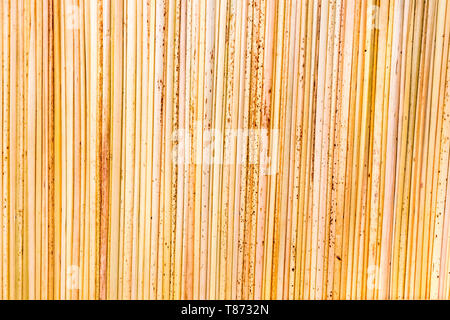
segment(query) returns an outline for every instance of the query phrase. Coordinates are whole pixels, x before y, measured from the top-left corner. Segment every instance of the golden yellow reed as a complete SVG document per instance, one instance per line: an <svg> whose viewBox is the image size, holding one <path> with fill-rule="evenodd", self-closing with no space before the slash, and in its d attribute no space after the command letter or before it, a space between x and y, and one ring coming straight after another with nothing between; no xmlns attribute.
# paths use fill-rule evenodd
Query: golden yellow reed
<svg viewBox="0 0 450 320"><path fill-rule="evenodd" d="M219 0L31 0L0 0L0 129L1 133L0 299L450 299L450 2L442 0Z"/></svg>

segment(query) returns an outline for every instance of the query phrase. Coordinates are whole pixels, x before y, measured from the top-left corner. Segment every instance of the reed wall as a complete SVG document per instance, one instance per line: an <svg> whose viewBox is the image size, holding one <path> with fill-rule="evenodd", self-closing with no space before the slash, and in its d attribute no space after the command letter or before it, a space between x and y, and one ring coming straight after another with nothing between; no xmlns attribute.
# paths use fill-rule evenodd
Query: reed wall
<svg viewBox="0 0 450 320"><path fill-rule="evenodd" d="M450 2L443 0L216 0L95 0L0 0L1 67L0 78L1 124L0 299L450 299L450 187L449 181L450 121Z"/></svg>

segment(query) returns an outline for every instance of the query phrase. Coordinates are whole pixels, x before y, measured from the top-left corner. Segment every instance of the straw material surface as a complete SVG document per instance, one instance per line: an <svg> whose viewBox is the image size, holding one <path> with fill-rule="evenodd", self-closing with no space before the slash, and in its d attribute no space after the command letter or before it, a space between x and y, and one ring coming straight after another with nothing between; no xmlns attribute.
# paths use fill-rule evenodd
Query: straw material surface
<svg viewBox="0 0 450 320"><path fill-rule="evenodd" d="M103 0L0 0L0 157L0 299L450 299L450 2L443 0Z"/></svg>

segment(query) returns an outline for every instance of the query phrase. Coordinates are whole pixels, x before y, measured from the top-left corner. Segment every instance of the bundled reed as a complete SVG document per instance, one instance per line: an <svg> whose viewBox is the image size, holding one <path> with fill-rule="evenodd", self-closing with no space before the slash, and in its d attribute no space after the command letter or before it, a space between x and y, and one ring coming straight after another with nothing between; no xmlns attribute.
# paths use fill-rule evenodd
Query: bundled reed
<svg viewBox="0 0 450 320"><path fill-rule="evenodd" d="M122 1L104 0L0 0L1 67L0 80L1 179L0 250L0 299L450 299L450 52L450 3L443 0L126 0Z"/></svg>

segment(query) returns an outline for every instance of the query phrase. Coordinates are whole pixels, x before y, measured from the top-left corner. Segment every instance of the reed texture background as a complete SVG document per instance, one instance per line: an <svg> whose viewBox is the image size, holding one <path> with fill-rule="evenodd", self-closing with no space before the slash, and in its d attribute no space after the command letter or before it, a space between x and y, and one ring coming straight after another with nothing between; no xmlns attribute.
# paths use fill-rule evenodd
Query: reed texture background
<svg viewBox="0 0 450 320"><path fill-rule="evenodd" d="M449 180L450 122L450 2L443 0L308 0L160 0L156 1L0 0L1 67L1 174L0 299L450 299L450 187Z"/></svg>

